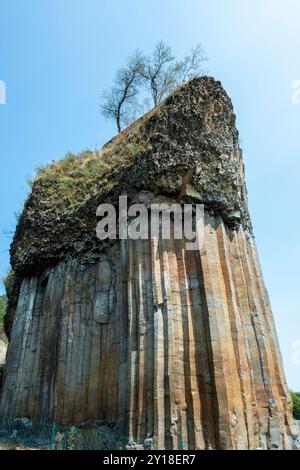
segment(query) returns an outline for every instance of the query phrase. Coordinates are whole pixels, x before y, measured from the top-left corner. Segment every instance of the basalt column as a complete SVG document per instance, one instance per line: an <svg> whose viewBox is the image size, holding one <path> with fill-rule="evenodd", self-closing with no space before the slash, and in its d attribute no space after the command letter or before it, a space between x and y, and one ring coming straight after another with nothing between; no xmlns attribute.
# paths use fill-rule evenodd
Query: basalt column
<svg viewBox="0 0 300 470"><path fill-rule="evenodd" d="M11 250L13 269L6 326L10 339L5 376L1 393L0 414L79 425L90 420L103 420L132 443L142 444L151 438L155 449L290 449L297 445L292 415L292 405L285 379L273 317L259 263L248 210L243 164L232 105L220 83L208 77L192 80L155 109L106 145L100 154L87 153L66 161L55 163L38 176L19 223ZM148 207L154 202L205 205L203 242L196 251L186 250L186 240L176 240L172 229L170 239L124 240L99 241L96 236L96 208L103 202L118 205L118 197L126 193L129 203L142 203ZM73 193L66 198L66 188Z"/></svg>

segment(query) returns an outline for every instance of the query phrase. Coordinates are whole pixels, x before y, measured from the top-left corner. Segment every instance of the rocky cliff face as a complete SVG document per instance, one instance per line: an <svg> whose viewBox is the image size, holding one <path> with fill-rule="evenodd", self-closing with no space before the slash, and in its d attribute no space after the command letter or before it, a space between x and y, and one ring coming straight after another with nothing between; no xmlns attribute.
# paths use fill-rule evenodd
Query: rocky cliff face
<svg viewBox="0 0 300 470"><path fill-rule="evenodd" d="M143 443L146 438L153 439L154 448L236 449L269 448L292 448L296 437L293 425L291 400L286 386L272 313L260 269L248 211L243 164L231 102L219 83L207 77L192 81L178 90L157 109L148 114L105 146L99 154L86 153L51 165L37 177L17 229L11 252L15 278L10 291L10 303L6 326L11 337L0 407L0 413L78 424L89 419L104 420L135 443ZM129 202L161 201L205 204L204 244L199 251L186 251L184 240L119 240L100 243L96 236L96 209L100 202L116 202L120 194L127 194Z"/></svg>

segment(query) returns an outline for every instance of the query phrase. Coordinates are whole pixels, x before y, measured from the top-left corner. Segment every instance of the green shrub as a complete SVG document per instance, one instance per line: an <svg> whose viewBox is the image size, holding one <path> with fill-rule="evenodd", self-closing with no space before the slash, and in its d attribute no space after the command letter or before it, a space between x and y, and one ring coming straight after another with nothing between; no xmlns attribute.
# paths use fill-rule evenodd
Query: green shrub
<svg viewBox="0 0 300 470"><path fill-rule="evenodd" d="M296 392L290 391L293 402L293 415L295 419L300 420L300 398L299 394L295 393Z"/></svg>

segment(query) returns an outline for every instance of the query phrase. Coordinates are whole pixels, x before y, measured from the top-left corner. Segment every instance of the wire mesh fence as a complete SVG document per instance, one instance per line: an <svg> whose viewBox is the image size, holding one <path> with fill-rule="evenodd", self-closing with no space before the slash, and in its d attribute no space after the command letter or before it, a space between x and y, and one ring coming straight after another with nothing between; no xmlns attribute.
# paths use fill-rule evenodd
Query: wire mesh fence
<svg viewBox="0 0 300 470"><path fill-rule="evenodd" d="M0 449L21 449L58 450L126 450L128 443L128 438L117 434L107 426L96 422L89 425L87 429L79 427L62 425L56 423L52 423L32 421L27 418L18 418L14 417L0 416Z"/></svg>

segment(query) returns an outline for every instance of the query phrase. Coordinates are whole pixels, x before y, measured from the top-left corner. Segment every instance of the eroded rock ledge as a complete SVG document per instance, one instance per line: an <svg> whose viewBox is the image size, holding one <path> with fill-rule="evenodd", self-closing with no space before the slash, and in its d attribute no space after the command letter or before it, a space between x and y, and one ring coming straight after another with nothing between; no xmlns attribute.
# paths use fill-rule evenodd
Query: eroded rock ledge
<svg viewBox="0 0 300 470"><path fill-rule="evenodd" d="M73 169L66 180L63 163L58 162L51 165L36 180L18 225L11 251L13 269L23 274L32 273L62 259L68 254L99 249L99 242L95 239L96 207L102 202L116 202L119 195L125 193L129 196L137 191L148 190L156 194L179 197L182 202L189 198L189 190L181 192L183 184L194 186L190 197L202 202L229 223L241 224L246 230L251 230L247 206L247 196L244 177L244 168L235 125L235 117L231 102L220 83L209 77L203 77L192 81L178 90L156 109L146 115L105 146L102 152L94 154L87 152L75 158L71 165ZM79 181L89 181L88 190L71 191L73 178L75 185ZM95 173L92 182L87 168L92 160L90 173ZM98 167L93 158L99 161ZM70 193L70 201L66 196Z"/></svg>

